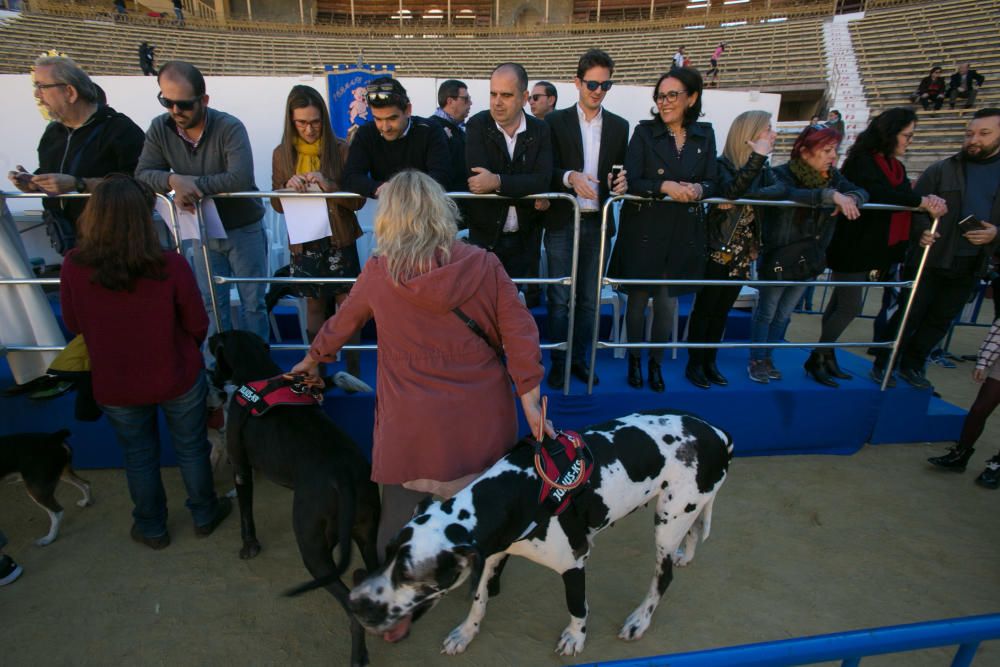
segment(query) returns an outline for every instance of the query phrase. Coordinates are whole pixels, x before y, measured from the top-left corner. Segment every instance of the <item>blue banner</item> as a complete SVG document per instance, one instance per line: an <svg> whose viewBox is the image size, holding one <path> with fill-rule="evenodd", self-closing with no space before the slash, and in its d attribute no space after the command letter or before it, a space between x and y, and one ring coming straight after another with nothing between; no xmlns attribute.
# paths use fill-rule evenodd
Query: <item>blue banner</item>
<svg viewBox="0 0 1000 667"><path fill-rule="evenodd" d="M340 138L347 138L353 129L371 120L365 96L366 86L372 79L388 76L394 76L395 65L373 65L361 63L348 65L324 66L327 73L329 112L334 133Z"/></svg>

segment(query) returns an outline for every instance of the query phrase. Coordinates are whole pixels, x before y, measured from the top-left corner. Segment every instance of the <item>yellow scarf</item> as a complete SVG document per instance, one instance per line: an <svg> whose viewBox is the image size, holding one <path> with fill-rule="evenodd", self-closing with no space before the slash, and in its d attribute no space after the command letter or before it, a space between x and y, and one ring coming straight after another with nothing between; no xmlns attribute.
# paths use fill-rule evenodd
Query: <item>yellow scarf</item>
<svg viewBox="0 0 1000 667"><path fill-rule="evenodd" d="M321 170L321 154L323 143L322 137L313 143L307 143L297 136L293 137L293 145L297 156L296 169L296 174L302 174L312 172L317 172Z"/></svg>

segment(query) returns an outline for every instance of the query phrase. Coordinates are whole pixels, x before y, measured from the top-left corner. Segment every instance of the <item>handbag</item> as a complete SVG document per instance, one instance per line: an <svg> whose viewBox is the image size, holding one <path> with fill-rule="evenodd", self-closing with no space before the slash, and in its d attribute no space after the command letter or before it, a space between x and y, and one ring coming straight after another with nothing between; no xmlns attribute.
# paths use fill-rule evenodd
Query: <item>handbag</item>
<svg viewBox="0 0 1000 667"><path fill-rule="evenodd" d="M825 251L820 248L817 238L811 236L774 249L764 254L760 261L758 268L758 276L764 280L805 280L818 276L826 269L826 262Z"/></svg>

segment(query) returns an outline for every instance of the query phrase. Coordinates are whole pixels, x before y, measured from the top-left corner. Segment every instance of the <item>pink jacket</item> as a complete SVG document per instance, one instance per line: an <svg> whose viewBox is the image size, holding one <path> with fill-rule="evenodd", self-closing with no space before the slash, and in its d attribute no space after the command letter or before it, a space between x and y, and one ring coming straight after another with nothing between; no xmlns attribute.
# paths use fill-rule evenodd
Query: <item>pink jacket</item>
<svg viewBox="0 0 1000 667"><path fill-rule="evenodd" d="M329 362L352 334L373 316L377 323L379 341L372 480L395 485L421 478L446 482L484 470L505 454L518 440L515 399L507 373L513 378L518 396L539 386L543 375L538 330L530 313L518 299L517 290L494 254L456 241L449 262L400 285L393 285L381 257L370 258L339 312L327 321L315 339L309 353L313 359ZM506 372L492 348L450 311L457 306L478 323L494 343L501 342L508 358Z"/></svg>

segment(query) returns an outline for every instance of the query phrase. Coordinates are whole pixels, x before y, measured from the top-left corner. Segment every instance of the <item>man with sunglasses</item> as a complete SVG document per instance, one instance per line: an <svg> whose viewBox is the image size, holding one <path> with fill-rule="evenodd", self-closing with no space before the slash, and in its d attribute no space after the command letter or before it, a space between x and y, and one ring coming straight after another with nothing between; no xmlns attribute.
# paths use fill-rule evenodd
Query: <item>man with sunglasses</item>
<svg viewBox="0 0 1000 667"><path fill-rule="evenodd" d="M622 169L612 183L612 167L624 163L628 137L628 121L603 108L603 102L613 83L614 62L608 54L598 49L590 49L580 58L574 83L578 91L577 105L551 113L545 118L552 131L554 162L551 186L553 190L575 193L581 212L581 223L575 299L573 348L570 362L571 374L586 383L589 373L589 355L594 324L598 270L607 260L600 256L601 207L610 194L623 194L627 189L626 175ZM574 238L573 210L566 202L553 202L545 222L545 244L549 277L571 275ZM548 288L549 339L556 342L566 340L568 335L570 287L551 284ZM564 351L553 350L552 365L547 380L552 388L562 387L566 360ZM613 234L613 218L609 221L608 242ZM600 381L595 374L594 385Z"/></svg>
<svg viewBox="0 0 1000 667"><path fill-rule="evenodd" d="M366 98L372 120L358 128L351 142L343 178L345 190L371 198L377 198L382 185L398 172L407 169L415 169L427 173L447 189L450 176L449 151L446 135L440 127L423 118L412 115L412 107L405 88L392 77L380 77L369 82L366 89Z"/></svg>
<svg viewBox="0 0 1000 667"><path fill-rule="evenodd" d="M539 81L533 87L529 99L529 105L532 115L542 121L547 114L555 110L558 98L557 89L553 84L547 81Z"/></svg>
<svg viewBox="0 0 1000 667"><path fill-rule="evenodd" d="M546 192L552 166L551 134L544 122L525 114L524 107L527 100L528 77L523 67L516 63L505 63L495 68L490 79L490 107L469 119L466 147L467 180L468 190L475 194L495 194L515 198ZM466 203L466 213L470 242L493 252L499 257L508 275L515 279L537 275L537 269L532 270L532 263L538 264L540 236L536 231L540 222L539 208L534 201L477 200Z"/></svg>
<svg viewBox="0 0 1000 667"><path fill-rule="evenodd" d="M158 101L168 111L152 120L134 176L159 193L174 192L174 203L178 208L191 212L206 195L256 190L250 140L242 121L228 114L209 107L203 75L194 65L181 61L170 61L162 66L157 78L160 89ZM258 199L220 199L214 201L226 237L205 239L213 274L217 276L261 277L266 275L266 240L261 222L265 210ZM270 329L265 303L266 283L238 283L237 288L242 306L243 328L268 341ZM206 309L211 309L213 285L209 282L201 256L203 239L188 241L196 259L193 264ZM215 290L222 331L232 329L229 290L228 286Z"/></svg>
<svg viewBox="0 0 1000 667"><path fill-rule="evenodd" d="M446 190L451 191L466 191L465 142L465 121L471 109L471 98L466 84L458 80L450 79L443 82L438 89L438 107L428 121L440 127L447 137L451 167L451 175Z"/></svg>
<svg viewBox="0 0 1000 667"><path fill-rule="evenodd" d="M128 117L101 103L100 91L87 74L68 57L45 56L35 61L34 97L52 120L46 128L38 145L38 167L32 174L19 165L7 174L10 180L20 191L59 194L89 191L108 174L116 172L133 173L144 141L142 130ZM46 199L41 202L48 214L61 216L74 225L86 203L86 199Z"/></svg>

